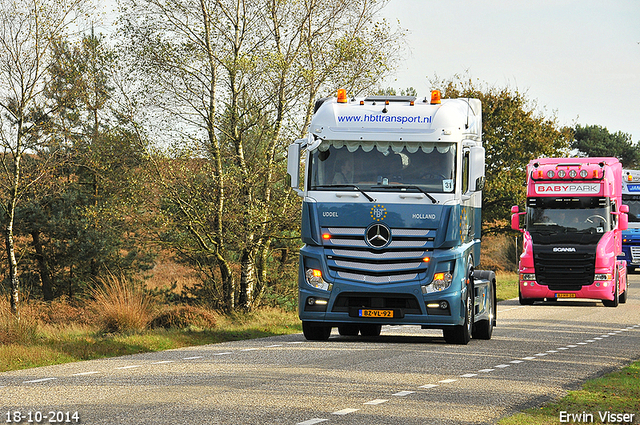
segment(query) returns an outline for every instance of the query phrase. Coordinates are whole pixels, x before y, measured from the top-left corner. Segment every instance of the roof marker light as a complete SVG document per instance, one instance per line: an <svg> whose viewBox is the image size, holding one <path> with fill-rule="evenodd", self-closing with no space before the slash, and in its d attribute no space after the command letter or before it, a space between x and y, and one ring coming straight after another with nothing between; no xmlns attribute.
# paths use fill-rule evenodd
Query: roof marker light
<svg viewBox="0 0 640 425"><path fill-rule="evenodd" d="M347 103L347 100L346 89L338 89L337 96L337 102L340 103Z"/></svg>
<svg viewBox="0 0 640 425"><path fill-rule="evenodd" d="M433 90L431 93L431 104L441 104L441 92L438 90Z"/></svg>

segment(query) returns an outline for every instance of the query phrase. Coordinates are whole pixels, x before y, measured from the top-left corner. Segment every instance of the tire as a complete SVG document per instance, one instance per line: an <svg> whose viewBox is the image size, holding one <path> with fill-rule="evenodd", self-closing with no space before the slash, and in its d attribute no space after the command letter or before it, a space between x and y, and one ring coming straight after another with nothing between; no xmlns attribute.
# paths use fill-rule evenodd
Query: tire
<svg viewBox="0 0 640 425"><path fill-rule="evenodd" d="M324 341L328 340L331 333L331 326L313 325L309 322L302 321L303 334L307 340L316 341Z"/></svg>
<svg viewBox="0 0 640 425"><path fill-rule="evenodd" d="M471 338L473 323L473 316L474 312L472 296L473 290L473 284L471 279L467 287L467 291L465 303L465 319L463 324L443 329L443 335L446 342L450 344L467 345Z"/></svg>
<svg viewBox="0 0 640 425"><path fill-rule="evenodd" d="M619 296L619 303L623 303L622 304L626 303L627 299L627 292L626 290L621 294Z"/></svg>
<svg viewBox="0 0 640 425"><path fill-rule="evenodd" d="M473 338L477 339L490 340L492 336L493 328L495 324L496 316L496 282L494 272L489 272L488 276L485 276L486 272L477 276L490 280L489 291L488 297L490 301L489 310L489 319L481 320L476 323L473 330Z"/></svg>
<svg viewBox="0 0 640 425"><path fill-rule="evenodd" d="M619 290L618 277L618 273L616 272L615 280L615 284L614 299L610 301L611 300L602 300L604 306L609 307L617 307L619 303L619 296L618 292Z"/></svg>
<svg viewBox="0 0 640 425"><path fill-rule="evenodd" d="M380 336L381 332L382 325L370 324L364 324L359 326L360 332L361 335L367 337L376 337Z"/></svg>
<svg viewBox="0 0 640 425"><path fill-rule="evenodd" d="M357 336L359 332L359 328L358 325L352 324L346 324L342 325L338 325L338 331L341 336Z"/></svg>
<svg viewBox="0 0 640 425"><path fill-rule="evenodd" d="M519 288L519 304L522 305L533 305L535 300L536 299L529 299L523 298L521 292Z"/></svg>

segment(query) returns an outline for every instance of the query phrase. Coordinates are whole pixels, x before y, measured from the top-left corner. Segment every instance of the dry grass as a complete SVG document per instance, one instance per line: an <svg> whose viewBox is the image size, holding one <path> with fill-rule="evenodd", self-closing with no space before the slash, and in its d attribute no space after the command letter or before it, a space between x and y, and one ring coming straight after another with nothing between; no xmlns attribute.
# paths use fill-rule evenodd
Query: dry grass
<svg viewBox="0 0 640 425"><path fill-rule="evenodd" d="M125 277L108 274L107 276L99 279L98 284L92 291L93 301L90 308L98 315L98 322L104 332L124 332L141 331L147 328L152 319L152 311L149 299L142 288L135 285Z"/></svg>

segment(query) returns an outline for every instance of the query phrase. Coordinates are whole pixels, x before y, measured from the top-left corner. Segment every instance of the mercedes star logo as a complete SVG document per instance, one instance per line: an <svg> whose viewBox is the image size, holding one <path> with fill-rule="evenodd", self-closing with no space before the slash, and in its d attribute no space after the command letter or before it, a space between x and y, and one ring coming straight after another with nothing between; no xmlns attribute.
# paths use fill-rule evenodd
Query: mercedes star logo
<svg viewBox="0 0 640 425"><path fill-rule="evenodd" d="M385 224L376 223L369 227L366 232L365 239L367 243L371 246L375 248L382 248L388 245L390 241L391 237L391 233L389 228Z"/></svg>

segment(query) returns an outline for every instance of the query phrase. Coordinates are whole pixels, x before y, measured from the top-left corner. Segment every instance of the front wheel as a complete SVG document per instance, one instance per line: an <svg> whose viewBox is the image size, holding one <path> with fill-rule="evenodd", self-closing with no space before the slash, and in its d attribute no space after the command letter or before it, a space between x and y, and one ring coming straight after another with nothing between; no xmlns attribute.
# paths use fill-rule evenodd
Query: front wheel
<svg viewBox="0 0 640 425"><path fill-rule="evenodd" d="M519 290L519 304L522 305L533 305L533 304L535 300L533 299L531 299L523 298L520 289Z"/></svg>
<svg viewBox="0 0 640 425"><path fill-rule="evenodd" d="M471 297L473 290L472 283L467 288L467 293L465 303L465 318L463 324L443 329L443 335L446 342L452 344L467 345L471 338L473 321L473 315L474 311L472 297Z"/></svg>
<svg viewBox="0 0 640 425"><path fill-rule="evenodd" d="M303 334L307 340L318 341L324 341L328 340L331 333L331 326L314 325L309 322L302 321Z"/></svg>
<svg viewBox="0 0 640 425"><path fill-rule="evenodd" d="M609 307L617 307L619 302L619 296L618 292L619 290L618 281L618 276L616 272L615 287L615 288L613 296L613 300L602 300L604 306Z"/></svg>

